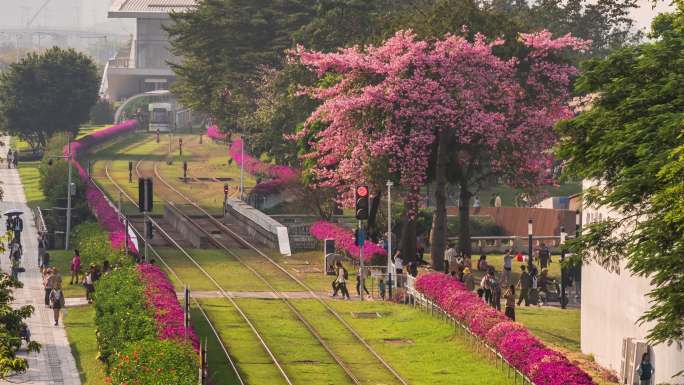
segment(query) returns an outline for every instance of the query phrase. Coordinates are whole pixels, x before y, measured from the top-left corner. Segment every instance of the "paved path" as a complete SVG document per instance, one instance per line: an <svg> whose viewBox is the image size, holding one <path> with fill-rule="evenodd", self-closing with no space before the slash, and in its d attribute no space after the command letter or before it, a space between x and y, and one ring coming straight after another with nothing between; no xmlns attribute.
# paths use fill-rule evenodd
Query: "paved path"
<svg viewBox="0 0 684 385"><path fill-rule="evenodd" d="M15 291L15 304L19 306L29 304L34 306L36 310L34 314L27 322L32 334L32 339L42 344L42 351L38 354L33 353L27 357L30 369L25 373L13 376L0 384L59 385L81 385L75 362L68 343L65 330L62 325L55 327L53 321L52 310L44 306L44 291L42 285L42 281L38 268L37 243L37 236L32 213L25 203L26 198L16 169L7 170L4 166L0 168L0 179L4 193L4 200L0 202L0 214L11 207L24 210L24 230L21 237L23 242L24 254L21 265L26 269L25 273L20 274L20 279L24 284L24 288ZM9 261L6 255L0 255L2 271L9 272ZM0 225L4 231L4 216ZM10 141L5 137L0 139L6 143ZM19 352L26 358L25 350Z"/></svg>

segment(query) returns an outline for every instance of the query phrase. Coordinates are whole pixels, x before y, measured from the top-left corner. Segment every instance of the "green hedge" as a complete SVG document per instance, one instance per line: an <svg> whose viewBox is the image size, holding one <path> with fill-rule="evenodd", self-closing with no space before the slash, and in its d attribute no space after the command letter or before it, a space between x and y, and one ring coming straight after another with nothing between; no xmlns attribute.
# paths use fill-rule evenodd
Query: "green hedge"
<svg viewBox="0 0 684 385"><path fill-rule="evenodd" d="M134 267L125 267L105 275L96 283L95 302L97 337L101 360L111 365L115 353L123 351L129 343L151 337L156 338L157 333L155 320L152 312L145 303L144 285L140 280L137 272Z"/></svg>
<svg viewBox="0 0 684 385"><path fill-rule="evenodd" d="M92 263L101 266L106 259L113 264L118 261L120 261L123 256L119 250L114 250L111 246L108 233L102 229L98 223L89 221L81 224L75 227L72 234L72 244L74 248L79 249L81 257L82 265L86 268Z"/></svg>
<svg viewBox="0 0 684 385"><path fill-rule="evenodd" d="M110 373L113 384L170 385L196 385L198 381L199 367L198 357L190 345L180 342L149 339L131 343L123 352L117 353Z"/></svg>

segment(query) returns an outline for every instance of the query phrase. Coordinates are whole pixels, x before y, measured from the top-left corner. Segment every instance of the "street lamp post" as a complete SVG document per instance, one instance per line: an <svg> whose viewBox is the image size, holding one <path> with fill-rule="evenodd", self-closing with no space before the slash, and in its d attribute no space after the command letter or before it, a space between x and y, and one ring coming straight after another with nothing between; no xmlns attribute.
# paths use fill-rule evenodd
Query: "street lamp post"
<svg viewBox="0 0 684 385"><path fill-rule="evenodd" d="M243 131L243 136L241 139L241 158L240 179L240 200L244 200L243 196L244 194L244 165L245 161L244 152L244 142L245 140L244 133Z"/></svg>
<svg viewBox="0 0 684 385"><path fill-rule="evenodd" d="M391 203L391 189L393 185L392 181L388 180L386 184L387 188L388 205L387 210L387 261L388 293L388 298L392 299L392 258L392 226Z"/></svg>
<svg viewBox="0 0 684 385"><path fill-rule="evenodd" d="M533 265L533 220L529 218L528 223L528 272L532 273Z"/></svg>
<svg viewBox="0 0 684 385"><path fill-rule="evenodd" d="M72 168L71 159L72 155L71 146L71 140L69 135L68 137L68 150L67 154L68 172L68 180L67 203L66 223L65 246L65 250L69 250L69 243L71 224L71 211L72 203L71 199L72 193Z"/></svg>
<svg viewBox="0 0 684 385"><path fill-rule="evenodd" d="M560 235L561 259L561 280L560 284L561 292L560 304L562 309L566 309L567 300L566 291L567 273L566 269L563 265L565 257L565 245L567 234L564 227L562 225Z"/></svg>

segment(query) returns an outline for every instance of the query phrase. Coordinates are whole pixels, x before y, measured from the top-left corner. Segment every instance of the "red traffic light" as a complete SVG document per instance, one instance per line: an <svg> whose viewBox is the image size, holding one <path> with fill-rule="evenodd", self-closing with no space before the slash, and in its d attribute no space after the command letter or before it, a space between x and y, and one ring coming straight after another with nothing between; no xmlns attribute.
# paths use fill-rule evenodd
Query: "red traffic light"
<svg viewBox="0 0 684 385"><path fill-rule="evenodd" d="M179 144L181 144L182 146L183 140L182 138L181 138L179 138Z"/></svg>
<svg viewBox="0 0 684 385"><path fill-rule="evenodd" d="M229 185L225 184L227 185L224 185L224 194L228 194L229 192Z"/></svg>
<svg viewBox="0 0 684 385"><path fill-rule="evenodd" d="M356 193L357 197L367 197L369 193L369 190L367 186L358 186L356 189Z"/></svg>

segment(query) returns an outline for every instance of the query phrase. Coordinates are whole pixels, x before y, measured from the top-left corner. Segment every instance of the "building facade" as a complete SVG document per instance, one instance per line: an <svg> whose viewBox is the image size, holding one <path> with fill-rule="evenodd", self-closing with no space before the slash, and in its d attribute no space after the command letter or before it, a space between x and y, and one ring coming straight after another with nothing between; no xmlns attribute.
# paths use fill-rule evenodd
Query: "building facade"
<svg viewBox="0 0 684 385"><path fill-rule="evenodd" d="M634 360L640 361L640 354L646 349L650 352L655 369L655 378L652 384L684 384L684 376L672 377L684 369L684 350L678 344L649 346L644 342L651 325L647 324L640 325L638 320L651 306L647 293L651 290L650 279L635 276L627 269L626 263L622 261L617 272L611 272L594 262L585 264L582 269L581 318L581 348L583 353L593 355L599 364L618 373L625 384L635 369ZM583 207L583 223L587 224L618 217L619 214L607 207ZM586 189L596 184L585 180L583 188ZM630 346L637 347L630 350Z"/></svg>
<svg viewBox="0 0 684 385"><path fill-rule="evenodd" d="M115 0L110 9L108 16L113 19L134 19L136 27L129 47L118 54L116 58L109 61L106 67L101 88L101 95L111 100L124 100L136 95L151 91L168 90L175 79L175 75L167 64L177 59L169 52L170 46L168 35L163 28L164 24L170 22L170 13L175 12L184 12L195 6L196 0Z"/></svg>

